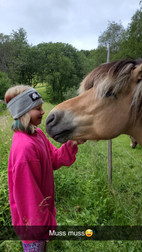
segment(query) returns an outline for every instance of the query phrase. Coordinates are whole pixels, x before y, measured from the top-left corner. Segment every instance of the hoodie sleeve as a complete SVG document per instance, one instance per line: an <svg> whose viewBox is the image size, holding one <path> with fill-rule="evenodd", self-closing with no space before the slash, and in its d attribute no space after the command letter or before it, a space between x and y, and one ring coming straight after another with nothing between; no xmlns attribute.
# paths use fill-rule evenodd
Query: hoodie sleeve
<svg viewBox="0 0 142 252"><path fill-rule="evenodd" d="M78 151L78 149L77 145L73 145L72 143L73 142L69 140L68 142L64 144L58 149L53 145L50 142L50 150L51 158L54 171L62 166L68 166L72 165L75 161L76 160L76 156L75 156Z"/></svg>

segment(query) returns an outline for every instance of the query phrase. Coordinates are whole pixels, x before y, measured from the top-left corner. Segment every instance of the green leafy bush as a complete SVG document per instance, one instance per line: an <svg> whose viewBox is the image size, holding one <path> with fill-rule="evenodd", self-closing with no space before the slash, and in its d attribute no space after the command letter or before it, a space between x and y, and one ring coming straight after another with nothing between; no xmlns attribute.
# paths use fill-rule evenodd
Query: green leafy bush
<svg viewBox="0 0 142 252"><path fill-rule="evenodd" d="M78 88L75 86L72 87L68 89L67 90L67 91L63 93L64 99L67 100L72 98L76 96L77 96L78 92Z"/></svg>

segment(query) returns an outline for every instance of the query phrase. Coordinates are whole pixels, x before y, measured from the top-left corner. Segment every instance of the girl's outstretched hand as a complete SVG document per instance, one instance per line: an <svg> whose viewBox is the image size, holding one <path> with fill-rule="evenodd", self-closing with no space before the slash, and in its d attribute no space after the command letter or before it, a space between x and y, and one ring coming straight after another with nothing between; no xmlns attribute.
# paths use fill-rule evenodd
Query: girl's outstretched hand
<svg viewBox="0 0 142 252"><path fill-rule="evenodd" d="M76 140L72 141L73 146L74 145L77 145L82 144L88 140Z"/></svg>

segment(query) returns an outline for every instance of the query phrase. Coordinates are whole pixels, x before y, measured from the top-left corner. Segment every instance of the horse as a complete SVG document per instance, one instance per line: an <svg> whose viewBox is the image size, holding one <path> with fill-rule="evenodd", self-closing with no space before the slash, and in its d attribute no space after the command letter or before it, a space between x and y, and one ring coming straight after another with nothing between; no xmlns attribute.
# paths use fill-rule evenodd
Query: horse
<svg viewBox="0 0 142 252"><path fill-rule="evenodd" d="M142 145L142 59L132 60L128 59L126 60L120 60L100 65L87 75L80 84L79 95L71 99L65 101L57 105L49 114L46 120L46 131L50 137L61 143L65 143L69 140L95 140L95 141L112 139L122 134L126 134L131 136Z"/></svg>
<svg viewBox="0 0 142 252"><path fill-rule="evenodd" d="M130 142L130 147L134 149L135 149L138 143L137 142L132 136L130 136L131 144Z"/></svg>

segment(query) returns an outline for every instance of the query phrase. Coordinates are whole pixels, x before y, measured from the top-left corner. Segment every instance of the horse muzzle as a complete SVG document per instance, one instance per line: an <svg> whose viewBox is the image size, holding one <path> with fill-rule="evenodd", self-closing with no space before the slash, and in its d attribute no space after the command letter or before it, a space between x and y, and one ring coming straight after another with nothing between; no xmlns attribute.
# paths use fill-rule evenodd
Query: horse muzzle
<svg viewBox="0 0 142 252"><path fill-rule="evenodd" d="M65 143L66 142L70 139L72 139L72 135L76 127L76 126L73 119L74 119L74 117L71 112L60 110L55 110L53 109L48 116L46 120L46 130L47 134L51 137L56 141L61 143Z"/></svg>

